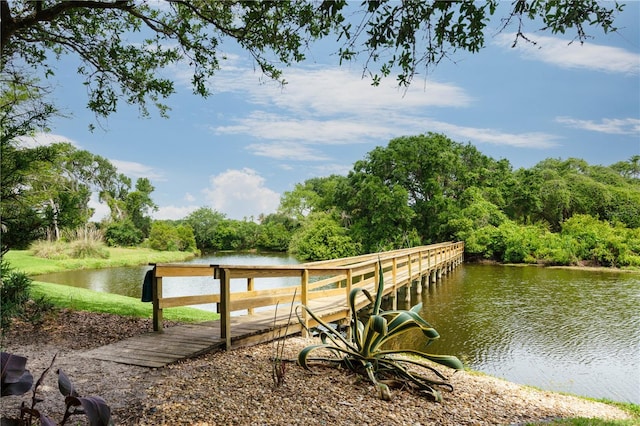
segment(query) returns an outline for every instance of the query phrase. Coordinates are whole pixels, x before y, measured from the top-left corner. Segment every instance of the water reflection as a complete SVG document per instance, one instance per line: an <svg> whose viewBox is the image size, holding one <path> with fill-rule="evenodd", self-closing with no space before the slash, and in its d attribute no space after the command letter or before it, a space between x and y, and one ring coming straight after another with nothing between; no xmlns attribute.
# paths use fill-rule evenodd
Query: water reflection
<svg viewBox="0 0 640 426"><path fill-rule="evenodd" d="M640 313L637 308L640 304L640 282L638 275L574 270L467 265L422 294L423 316L441 333L441 339L428 348L430 352L459 355L471 368L519 383L555 390L636 403L640 403ZM415 333L407 340L420 348L422 339Z"/></svg>

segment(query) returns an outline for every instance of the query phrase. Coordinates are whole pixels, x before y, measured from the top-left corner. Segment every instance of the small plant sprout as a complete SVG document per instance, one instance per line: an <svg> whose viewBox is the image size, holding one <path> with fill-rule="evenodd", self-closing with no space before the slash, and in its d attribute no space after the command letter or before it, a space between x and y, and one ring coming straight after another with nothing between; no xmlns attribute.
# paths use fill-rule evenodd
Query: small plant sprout
<svg viewBox="0 0 640 426"><path fill-rule="evenodd" d="M284 332L284 337L282 334L282 328L275 340L275 355L272 364L272 378L276 387L280 387L285 381L286 365L286 360L283 358L285 341L293 313L293 307L297 291L297 288L294 292L288 319ZM278 305L276 303L273 326L275 331L277 318Z"/></svg>

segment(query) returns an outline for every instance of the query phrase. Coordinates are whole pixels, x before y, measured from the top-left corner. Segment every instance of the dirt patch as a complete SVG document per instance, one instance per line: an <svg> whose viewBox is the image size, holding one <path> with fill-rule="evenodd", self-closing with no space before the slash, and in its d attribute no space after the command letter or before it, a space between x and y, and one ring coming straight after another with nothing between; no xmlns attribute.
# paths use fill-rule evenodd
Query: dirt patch
<svg viewBox="0 0 640 426"><path fill-rule="evenodd" d="M449 373L455 392L443 392L444 402L435 403L409 391L395 390L393 402L379 400L367 381L338 369L320 368L311 373L288 363L283 386L275 388L271 375L271 359L275 348L270 344L209 354L160 369L152 369L96 360L82 356L86 351L109 343L152 330L151 320L96 313L61 311L58 315L49 317L38 328L18 321L10 332L3 336L3 350L28 357L28 367L36 379L57 353L54 367L46 378L39 394L45 400L36 406L59 423L65 405L58 391L55 370L62 368L82 396L102 396L111 407L115 425L217 425L222 424L251 425L258 424L281 425L303 424L308 425L428 425L506 425L564 417L597 417L609 419L629 418L626 413L613 407L573 397L535 390L490 377L465 372ZM3 397L0 412L3 417L15 417L23 400L30 405L31 393L20 397ZM312 341L298 337L287 339L284 357L295 358L298 351Z"/></svg>

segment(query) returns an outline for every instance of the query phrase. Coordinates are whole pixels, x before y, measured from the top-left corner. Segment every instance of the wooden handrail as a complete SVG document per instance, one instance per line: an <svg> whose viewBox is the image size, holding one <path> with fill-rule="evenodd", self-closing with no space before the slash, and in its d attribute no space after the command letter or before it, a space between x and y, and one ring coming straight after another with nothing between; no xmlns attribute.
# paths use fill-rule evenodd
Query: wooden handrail
<svg viewBox="0 0 640 426"><path fill-rule="evenodd" d="M432 245L345 258L291 265L154 264L153 297L153 316L154 330L162 332L162 309L167 308L217 302L221 318L221 335L230 348L230 312L240 310L248 310L250 314L257 308L292 302L308 305L313 300L344 295L344 303L346 307L349 292L356 287L366 287L373 291L377 285L378 267L380 262L385 279L385 294L425 276L429 276L434 271L441 271L463 261L464 242L447 242ZM163 297L162 289L163 279L175 277L192 277L207 276L220 281L220 290L209 294L172 297ZM296 277L300 279L300 285L262 290L254 290L254 279ZM247 279L247 291L231 291L231 280ZM303 316L304 323L309 326L309 319ZM344 319L349 321L347 308Z"/></svg>

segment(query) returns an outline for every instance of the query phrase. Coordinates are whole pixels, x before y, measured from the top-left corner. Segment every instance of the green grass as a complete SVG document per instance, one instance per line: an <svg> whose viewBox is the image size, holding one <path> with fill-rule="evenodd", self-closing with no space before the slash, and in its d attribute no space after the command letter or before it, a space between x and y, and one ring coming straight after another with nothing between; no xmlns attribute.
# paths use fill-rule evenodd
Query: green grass
<svg viewBox="0 0 640 426"><path fill-rule="evenodd" d="M109 313L118 315L148 318L152 318L152 304L143 302L136 298L107 293L98 292L86 289L49 283L34 281L32 288L32 297L37 298L43 296L56 307L82 311ZM219 314L189 307L178 307L163 309L163 319L184 322L199 322L213 320L219 318Z"/></svg>
<svg viewBox="0 0 640 426"><path fill-rule="evenodd" d="M132 266L157 263L179 262L193 258L193 254L182 252L169 252L157 251L145 248L119 248L109 247L109 257L105 259L96 258L55 260L36 257L28 250L11 250L4 256L14 270L23 272L30 276L76 269L97 269L111 267ZM142 302L136 298L50 283L34 281L32 288L32 298L44 297L56 307L84 311L108 313L119 315L147 318L152 318L152 304ZM219 318L219 314L189 307L177 307L163 310L163 319L184 322L195 322L208 321Z"/></svg>
<svg viewBox="0 0 640 426"><path fill-rule="evenodd" d="M145 248L126 248L108 247L109 257L104 259L100 258L68 259L49 259L36 257L28 250L12 250L3 255L13 269L23 272L30 276L78 269L98 269L112 267L133 266L154 263L177 262L185 261L194 257L192 253L180 252L157 251Z"/></svg>
<svg viewBox="0 0 640 426"><path fill-rule="evenodd" d="M535 423L527 423L527 426L556 425L559 426L636 426L640 425L640 405L631 403L613 401L606 399L583 398L585 399L606 404L617 407L629 414L632 418L628 420L608 420L593 418L574 418L560 419Z"/></svg>
<svg viewBox="0 0 640 426"><path fill-rule="evenodd" d="M561 419L548 422L538 423L527 423L527 426L551 425L564 426L638 426L638 419L626 420L606 420L594 418L571 418L569 419Z"/></svg>

